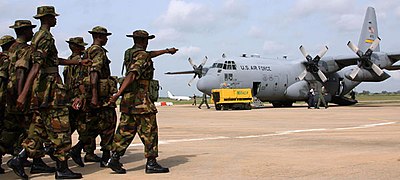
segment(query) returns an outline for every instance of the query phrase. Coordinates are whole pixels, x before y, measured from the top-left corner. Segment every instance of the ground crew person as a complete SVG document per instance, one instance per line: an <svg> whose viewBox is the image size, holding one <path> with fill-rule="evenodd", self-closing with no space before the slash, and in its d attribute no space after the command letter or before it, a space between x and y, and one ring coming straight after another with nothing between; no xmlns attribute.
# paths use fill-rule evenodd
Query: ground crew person
<svg viewBox="0 0 400 180"><path fill-rule="evenodd" d="M118 128L114 136L114 140L112 146L112 156L106 165L117 173L122 174L126 172L119 160L124 154L129 145L137 132L144 146L144 154L147 159L145 170L146 173L166 173L170 170L159 165L156 160L158 156L158 130L156 118L157 110L154 103L158 94L158 87L152 86L159 82L153 80L154 72L154 68L152 58L166 53L175 54L178 49L172 48L168 48L164 50L152 51L146 51L149 39L153 39L155 35L149 35L145 30L137 30L126 37L132 37L135 45L125 51L124 64L127 70L125 78L118 92L110 99L110 103L115 103L119 96L123 95L120 105L121 116Z"/></svg>
<svg viewBox="0 0 400 180"><path fill-rule="evenodd" d="M108 36L113 34L108 32L106 28L100 26L96 26L88 33L92 34L93 43L86 51L86 56L94 62L89 68L89 76L87 82L87 93L88 103L86 103L88 110L86 120L87 133L90 133L85 139L81 138L82 143L87 144L91 143L99 134L101 138L100 144L102 153L102 161L100 161L100 166L105 168L105 163L110 157L110 153L113 136L115 131L117 118L115 109L115 105L110 106L108 103L108 99L117 91L117 80L111 77L110 64L111 62L108 58L106 53L108 52L103 46L107 45ZM94 151L95 147L92 149L88 149L89 152Z"/></svg>
<svg viewBox="0 0 400 180"><path fill-rule="evenodd" d="M308 109L312 108L310 107L315 107L315 101L314 103L315 99L315 93L313 88L311 88L308 93L308 102L307 100L308 104Z"/></svg>
<svg viewBox="0 0 400 180"><path fill-rule="evenodd" d="M192 105L196 106L197 105L196 102L196 95L194 93L193 97L193 101Z"/></svg>
<svg viewBox="0 0 400 180"><path fill-rule="evenodd" d="M24 140L23 145L24 149L17 156L10 160L8 164L18 176L27 179L28 177L25 173L23 168L21 162L27 156L36 158L45 156L43 151L38 151L42 148L44 140L50 140L55 150L53 155L57 157L55 179L77 179L82 178L82 174L72 172L68 167L67 158L68 160L68 153L71 147L71 138L70 125L68 117L69 111L65 104L65 100L66 93L60 76L58 72L58 64L82 64L78 61L67 61L58 58L58 54L53 37L49 30L56 25L56 18L59 14L56 13L54 7L50 6L42 6L37 8L37 13L33 18L41 20L41 26L38 32L35 33L31 43L32 51L32 58L33 66L29 73L24 87L20 95L17 100L17 107L22 108L27 101L29 89L32 88L31 110L33 111L33 118L29 130L28 137Z"/></svg>
<svg viewBox="0 0 400 180"><path fill-rule="evenodd" d="M202 104L204 104L205 102L205 104L208 110L209 108L210 110L210 106L208 104L207 100L207 96L204 92L202 98L202 99L200 104L199 104L198 108L201 109Z"/></svg>
<svg viewBox="0 0 400 180"><path fill-rule="evenodd" d="M323 106L324 104L325 109L329 107L328 106L326 102L324 97L325 93L326 93L325 88L323 85L318 93L318 102L316 104L316 109L320 109L319 108L322 102Z"/></svg>
<svg viewBox="0 0 400 180"><path fill-rule="evenodd" d="M14 37L13 37L9 35L5 35L0 38L0 45L2 48L2 52L0 52L0 130L1 134L0 141L0 174L4 174L4 169L1 168L2 160L2 156L6 154L7 153L11 153L9 149L8 147L7 149L7 144L4 143L3 136L4 126L5 110L6 100L5 100L7 89L8 76L8 72L9 60L8 51L10 47L15 41Z"/></svg>
<svg viewBox="0 0 400 180"><path fill-rule="evenodd" d="M64 68L64 81L66 88L67 92L67 96L69 104L69 116L71 127L71 135L76 129L79 135L79 138L84 138L87 136L86 119L86 114L81 107L73 108L72 105L75 100L85 92L84 87L80 87L80 85L83 85L83 77L88 77L88 68L84 66L78 65L72 65ZM74 146L71 148L70 155L71 157L79 166L84 167L84 164L81 157L81 152L83 148L86 153L85 158L85 162L99 162L101 161L100 157L96 156L94 153L94 149L96 148L95 139L93 139L89 144L85 144L80 141ZM69 45L69 47L72 53L67 60L76 60L81 61L85 51L85 46L88 44L84 42L83 37L73 37L66 41Z"/></svg>

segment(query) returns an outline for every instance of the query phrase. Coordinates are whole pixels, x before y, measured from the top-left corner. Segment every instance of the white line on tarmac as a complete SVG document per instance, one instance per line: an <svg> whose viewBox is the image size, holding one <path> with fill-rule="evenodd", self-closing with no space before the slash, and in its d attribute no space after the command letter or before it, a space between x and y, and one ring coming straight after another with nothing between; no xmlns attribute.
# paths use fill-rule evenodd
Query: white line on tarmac
<svg viewBox="0 0 400 180"><path fill-rule="evenodd" d="M351 127L334 128L328 129L330 128L307 129L295 130L284 131L267 134L255 135L242 136L230 137L223 136L211 137L202 138L184 139L169 140L159 141L159 144L167 144L183 142L203 141L210 140L231 139L240 139L253 138L266 137L281 136L293 134L298 133L312 132L331 131L339 131L348 130L361 129L370 128L389 125L396 124L396 122L385 122L387 123L383 123L369 124ZM134 143L136 144L132 144L128 147L144 146L140 143Z"/></svg>

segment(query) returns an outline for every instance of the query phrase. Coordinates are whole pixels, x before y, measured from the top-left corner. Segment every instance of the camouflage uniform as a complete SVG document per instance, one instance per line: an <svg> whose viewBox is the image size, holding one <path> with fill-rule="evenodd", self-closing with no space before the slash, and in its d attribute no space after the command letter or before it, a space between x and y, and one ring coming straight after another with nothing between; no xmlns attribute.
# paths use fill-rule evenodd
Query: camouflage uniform
<svg viewBox="0 0 400 180"><path fill-rule="evenodd" d="M120 105L121 116L119 125L115 134L112 151L122 156L134 138L135 134L138 133L144 145L145 157L158 157L158 130L156 118L157 109L149 97L149 90L150 80L153 80L154 72L153 62L149 52L136 45L135 46L125 51L125 55L124 59L127 70L126 75L130 72L134 72L138 75L132 85L124 93Z"/></svg>
<svg viewBox="0 0 400 180"><path fill-rule="evenodd" d="M88 68L84 66L80 65L71 65L65 67L63 73L64 77L64 81L67 93L67 96L69 104L69 111L70 109L69 117L71 128L71 135L76 129L79 135L79 139L84 138L88 134L86 126L86 113L82 110L74 110L71 106L75 98L79 98L82 96L79 87L83 82L83 77L89 76ZM88 44L84 42L82 37L76 37L72 38L65 42L76 44L83 47ZM96 146L94 138L89 144L84 144L84 148L85 152L95 153L94 152L94 148L95 150ZM82 51L80 54L74 53L68 57L68 60L82 60L82 56L86 53ZM93 151L88 151L89 149Z"/></svg>
<svg viewBox="0 0 400 180"><path fill-rule="evenodd" d="M0 52L0 134L0 157L3 155L7 153L11 153L12 149L13 148L10 148L9 144L13 144L8 141L4 136L3 131L5 134L4 122L5 116L7 85L9 73L8 74L9 60L9 53L7 50L3 50L3 52ZM15 40L12 36L6 35L0 38L0 45L2 46Z"/></svg>
<svg viewBox="0 0 400 180"><path fill-rule="evenodd" d="M95 108L88 105L91 100L92 96L91 84L86 86L86 92L88 92L87 100L88 110L86 120L86 132L88 133L86 137L84 137L88 139L79 139L85 144L87 144L95 139L99 134L101 138L100 146L104 156L105 151L109 153L110 151L117 120L115 108L108 105L108 101L112 94L110 91L107 95L100 95L102 90L100 86L100 81L106 80L111 77L110 64L111 62L108 58L106 54L108 51L103 47L98 45L92 44L87 50L87 55L89 60L90 58L93 62L92 65L89 69L89 73L96 72L98 73L99 80L98 85L98 92L99 104L102 106L99 108ZM110 35L104 27L97 26L93 28L93 30L89 33L103 33L107 35ZM96 149L90 149L89 147L88 151L93 151ZM85 78L89 81L90 78Z"/></svg>
<svg viewBox="0 0 400 180"><path fill-rule="evenodd" d="M45 28L41 27L38 32L36 32L32 40L32 53L33 63L36 63L40 65L40 71L34 82L32 89L31 109L33 110L33 119L29 129L28 137L23 143L24 146L29 156L35 158L44 156L43 151L38 151L43 146L43 140L48 138L52 143L52 145L55 149L54 156L58 158L61 162L67 160L67 153L71 147L71 137L68 108L66 106L66 94L65 89L58 71L58 54L52 34Z"/></svg>

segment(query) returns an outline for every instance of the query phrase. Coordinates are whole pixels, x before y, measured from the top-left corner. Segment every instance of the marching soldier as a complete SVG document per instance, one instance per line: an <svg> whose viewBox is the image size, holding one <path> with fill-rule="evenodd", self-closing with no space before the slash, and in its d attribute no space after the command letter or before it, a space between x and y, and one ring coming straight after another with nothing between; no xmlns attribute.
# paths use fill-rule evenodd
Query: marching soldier
<svg viewBox="0 0 400 180"><path fill-rule="evenodd" d="M115 103L119 96L123 95L120 106L121 115L120 122L113 141L112 148L113 155L108 162L107 166L117 173L122 174L126 172L119 160L124 154L129 145L137 132L144 145L145 156L147 160L145 171L147 173L166 173L170 170L159 165L156 160L158 156L158 129L156 119L157 110L153 102L158 98L158 81L153 80L154 72L153 62L151 58L167 53L174 54L178 49L173 48L155 51L146 51L149 39L153 39L155 35L149 35L145 30L135 30L132 35L127 35L127 37L133 37L134 46L125 51L124 64L127 70L125 79L117 93L110 99L110 103Z"/></svg>
<svg viewBox="0 0 400 180"><path fill-rule="evenodd" d="M79 65L72 65L64 68L64 82L66 87L68 100L71 104L82 95L85 94L84 87L81 87L82 83L82 77L88 76L88 71L87 67ZM90 144L84 144L80 141L73 147L71 149L70 153L71 157L79 166L84 167L81 157L81 152L83 148L86 153L85 158L85 162L100 162L101 158L94 154L95 145L95 139L91 140ZM69 116L71 127L71 134L77 129L80 138L84 138L87 136L86 119L86 114L83 110L81 105L78 107L69 106L70 111ZM66 41L69 45L69 47L72 53L67 60L76 60L81 61L84 54L86 44L82 37L74 37ZM87 150L90 149L90 151Z"/></svg>
<svg viewBox="0 0 400 180"><path fill-rule="evenodd" d="M66 93L60 76L58 70L58 65L63 64L68 65L86 63L86 62L59 59L53 36L49 30L56 25L56 18L59 14L55 13L54 6L42 6L37 8L37 14L33 18L41 20L41 26L38 32L35 33L31 43L32 51L32 59L33 65L29 73L23 89L17 100L17 107L21 109L27 102L28 92L32 88L31 110L33 111L33 115L32 122L30 126L28 136L22 144L24 148L17 156L10 160L8 164L14 171L17 175L23 178L28 178L22 166L22 160L28 156L34 158L44 157L44 152L40 151L43 146L43 141L46 139L50 140L55 150L54 155L56 158L56 166L55 179L77 179L82 178L82 174L72 172L69 168L67 163L68 153L71 147L71 136L70 125L68 115L68 109L65 104L65 97Z"/></svg>
<svg viewBox="0 0 400 180"><path fill-rule="evenodd" d="M8 77L8 72L9 60L8 51L10 47L15 41L13 37L9 35L5 35L0 38L0 45L2 48L2 52L0 52L0 130L1 134L0 141L0 167L2 163L2 156L6 154L7 153L11 153L8 147L5 145L10 143L4 143L5 139L3 133L4 129L5 107L6 103L5 97L6 97ZM4 174L4 169L0 168L0 174Z"/></svg>
<svg viewBox="0 0 400 180"><path fill-rule="evenodd" d="M107 36L111 35L106 28L100 26L96 26L88 33L92 34L93 39L93 43L86 51L86 56L94 62L89 68L89 77L85 79L86 84L88 103L86 103L88 110L86 120L87 124L86 125L88 134L85 139L81 138L82 144L88 144L95 140L95 139L99 134L101 138L100 147L101 145L102 157L100 163L100 167L105 167L105 163L110 157L111 145L116 126L116 115L115 106L111 106L108 104L108 100L117 90L117 80L111 77L110 64L111 63L106 54L108 51L102 46L105 46L108 40ZM91 150L89 147L88 151L91 152L95 150L93 146ZM95 160L93 157L91 160Z"/></svg>

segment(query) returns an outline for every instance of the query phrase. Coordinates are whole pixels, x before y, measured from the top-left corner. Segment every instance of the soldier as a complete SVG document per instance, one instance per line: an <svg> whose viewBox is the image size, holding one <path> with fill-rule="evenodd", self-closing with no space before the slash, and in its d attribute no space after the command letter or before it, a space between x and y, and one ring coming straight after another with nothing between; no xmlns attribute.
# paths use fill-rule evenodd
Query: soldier
<svg viewBox="0 0 400 180"><path fill-rule="evenodd" d="M31 47L27 44L33 38L33 29L37 26L32 24L30 20L17 20L10 28L14 29L17 36L16 42L9 48L9 56L10 64L8 69L9 75L8 82L6 118L5 119L5 129L2 134L2 136L8 143L14 147L14 151L13 155L17 156L22 149L21 143L27 136L27 132L31 122L32 114L29 109L28 103L21 109L16 108L18 97L24 87L25 81L32 66L31 57ZM54 173L56 168L47 166L42 160L41 157L35 157L31 166L31 174L40 173ZM27 98L30 98L29 94Z"/></svg>
<svg viewBox="0 0 400 180"><path fill-rule="evenodd" d="M10 152L9 148L7 148L5 143L4 142L3 133L5 113L5 108L6 102L5 98L7 88L8 76L8 72L9 60L8 51L10 47L15 41L13 37L9 35L5 35L0 38L0 45L2 48L2 52L0 52L0 130L1 134L0 141L0 174L4 174L4 169L1 168L2 160L2 156L6 154L7 152L10 153Z"/></svg>
<svg viewBox="0 0 400 180"><path fill-rule="evenodd" d="M320 89L320 91L318 93L318 100L316 104L316 109L320 109L319 108L322 102L323 106L324 104L325 109L328 108L328 104L326 102L324 97L326 93L325 87L323 85Z"/></svg>
<svg viewBox="0 0 400 180"><path fill-rule="evenodd" d="M145 30L135 30L132 35L127 35L127 37L133 37L134 46L125 51L124 64L127 70L125 79L117 93L110 99L110 103L115 103L119 96L123 95L120 106L121 115L120 122L113 141L112 148L113 155L108 162L107 166L117 173L122 174L127 173L118 159L123 155L137 132L144 146L144 150L147 161L145 171L147 173L166 173L170 170L161 166L155 161L158 156L158 129L156 119L157 110L154 104L155 98L151 97L158 97L158 86L156 89L152 86L154 82L159 82L153 80L154 72L153 62L151 58L167 53L174 54L178 49L173 48L155 51L146 51L149 39L153 39L155 35L149 35Z"/></svg>
<svg viewBox="0 0 400 180"><path fill-rule="evenodd" d="M116 126L117 117L116 116L115 106L111 106L108 104L108 100L117 90L117 80L111 77L110 64L111 62L108 58L106 53L109 52L102 46L105 46L108 40L107 36L111 35L106 28L100 26L96 26L88 33L92 34L93 43L87 50L87 57L93 61L92 65L89 69L89 77L86 78L86 84L88 102L86 105L88 110L86 120L87 124L86 125L88 134L85 139L81 138L82 144L88 144L95 140L95 139L99 134L101 138L100 147L101 145L102 157L100 163L100 167L105 167L105 163L110 157L111 145ZM95 156L90 159L86 158L87 161L95 161ZM95 147L91 147L94 149L88 149L89 152L95 151Z"/></svg>
<svg viewBox="0 0 400 180"><path fill-rule="evenodd" d="M72 65L64 68L64 73L63 71L65 86L66 86L68 102L73 103L81 94L85 94L84 87L81 87L82 83L82 77L88 76L88 71L87 67L82 66L78 65ZM79 166L84 167L84 163L83 163L80 155L83 148L86 153L85 158L85 162L100 162L101 158L94 154L95 145L95 139L91 139L93 140L88 144L83 144L81 140L73 147L71 149L70 154L72 158ZM79 107L74 108L71 106L69 106L69 116L71 127L71 135L76 129L78 132L79 138L83 138L87 135L86 120L86 113ZM66 41L69 45L69 47L72 53L67 60L82 60L82 56L84 55L85 47L88 43L85 43L82 37L74 37Z"/></svg>
<svg viewBox="0 0 400 180"><path fill-rule="evenodd" d="M49 30L56 25L56 18L59 14L55 13L54 6L42 6L37 8L37 14L33 18L41 20L41 26L38 32L35 33L31 43L32 51L32 59L33 65L29 73L23 89L17 100L17 107L22 108L27 101L29 89L32 88L31 110L33 111L33 115L32 122L30 126L28 136L22 144L24 148L17 156L10 160L8 164L18 176L27 179L28 177L25 173L23 168L21 162L27 156L35 158L44 156L43 152L39 151L43 146L43 141L46 139L50 140L55 150L54 155L57 159L55 177L57 179L77 179L82 178L82 174L72 172L68 167L67 158L68 153L71 147L71 138L70 125L68 117L68 109L65 104L65 89L58 71L58 65L63 64L68 65L75 64L88 63L83 61L71 60L67 61L58 58L58 54L53 37Z"/></svg>

